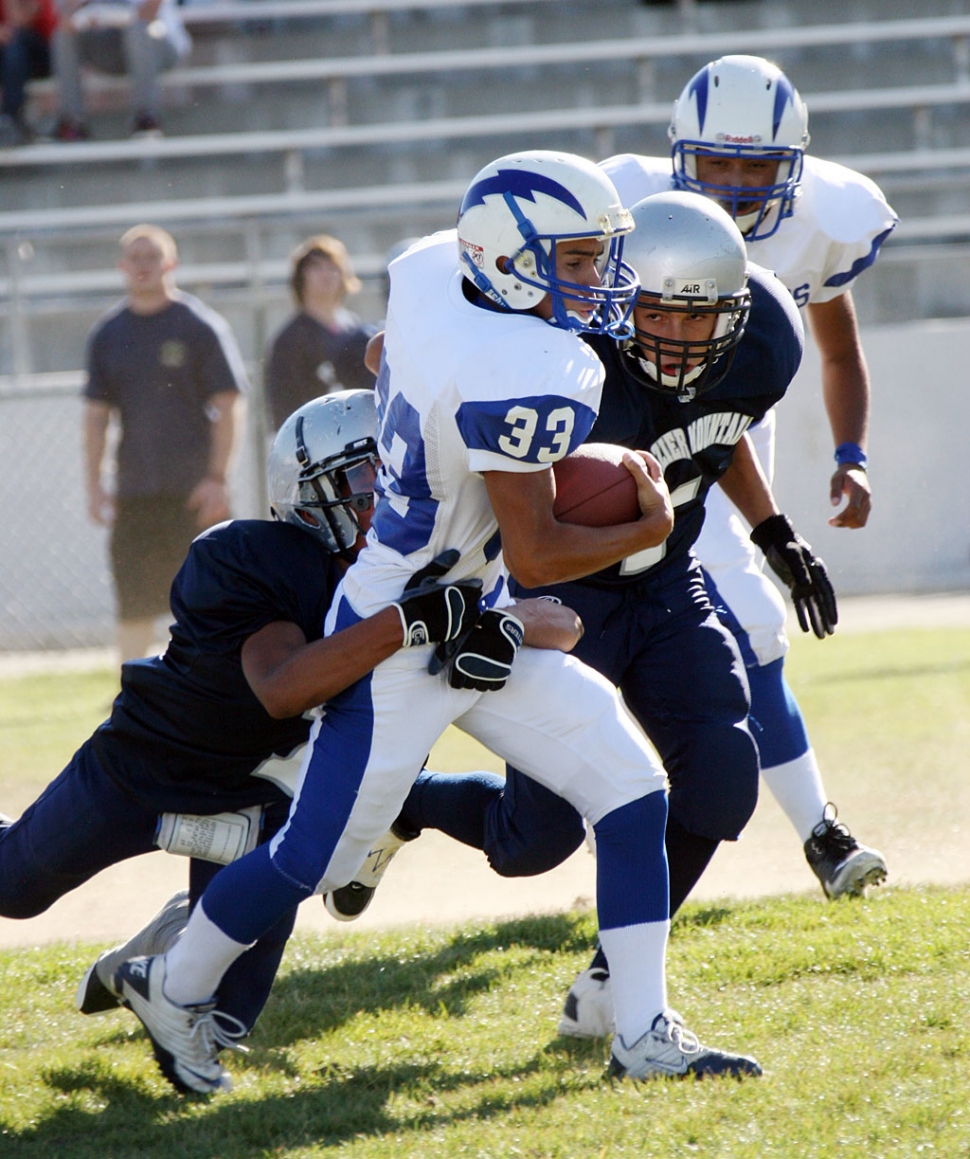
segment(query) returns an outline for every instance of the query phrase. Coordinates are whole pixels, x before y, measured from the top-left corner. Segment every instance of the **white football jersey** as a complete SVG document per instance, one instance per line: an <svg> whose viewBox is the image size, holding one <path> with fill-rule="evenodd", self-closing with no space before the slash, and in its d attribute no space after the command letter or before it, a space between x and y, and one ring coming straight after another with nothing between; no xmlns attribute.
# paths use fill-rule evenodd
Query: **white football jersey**
<svg viewBox="0 0 970 1159"><path fill-rule="evenodd" d="M485 308L467 301L458 264L457 234L453 229L424 239L391 264L389 298L382 363L376 386L379 418L378 450L383 462L377 486L379 496L367 545L345 577L343 589L357 613L365 617L400 596L410 576L448 548L462 554L450 578L481 577L489 605L508 603L498 530L481 472L489 471L531 472L545 469L577 447L587 436L598 413L604 370L597 356L576 334L557 328L534 316Z"/></svg>
<svg viewBox="0 0 970 1159"><path fill-rule="evenodd" d="M746 243L751 260L775 272L800 307L832 300L846 291L857 277L875 261L880 246L899 220L877 185L868 178L844 166L806 155L800 188L792 216L783 220L773 236ZM629 207L650 194L674 189L670 158L620 154L600 163L616 186L623 204Z"/></svg>

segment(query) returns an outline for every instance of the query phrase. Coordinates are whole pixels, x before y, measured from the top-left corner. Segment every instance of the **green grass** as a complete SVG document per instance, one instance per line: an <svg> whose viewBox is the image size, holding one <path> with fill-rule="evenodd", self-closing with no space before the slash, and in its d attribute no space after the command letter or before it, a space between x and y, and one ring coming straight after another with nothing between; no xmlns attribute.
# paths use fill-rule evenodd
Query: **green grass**
<svg viewBox="0 0 970 1159"><path fill-rule="evenodd" d="M829 1157L970 1159L970 937L970 888L883 888L866 901L826 904L819 894L717 905L688 904L675 923L667 966L671 1001L709 1042L753 1052L765 1067L764 1079L750 1082L611 1084L604 1078L606 1043L579 1043L554 1036L560 1001L576 973L587 964L594 927L591 915L563 915L471 928L297 937L287 950L283 970L247 1056L229 1056L236 1090L212 1100L178 1098L159 1075L136 1019L124 1012L87 1020L73 1011L73 990L98 947L0 952L0 1157L249 1159L332 1156L375 1159L526 1156L595 1159L602 1157ZM960 827L970 815L970 630L897 632L794 641L788 677L811 724L812 738L840 804L853 795L895 835L934 851L934 838ZM27 803L104 717L114 689L113 673L0 680L0 788ZM450 731L434 752L437 768L500 767Z"/></svg>
<svg viewBox="0 0 970 1159"><path fill-rule="evenodd" d="M575 1156L896 1157L970 1155L970 1034L964 1012L970 996L970 890L883 890L872 901L831 905L803 897L707 908L690 904L676 921L669 954L670 999L710 1041L752 1051L766 1068L761 1080L611 1084L604 1076L606 1044L557 1039L554 1028L561 996L587 960L593 925L589 915L551 916L479 928L295 939L248 1056L230 1056L236 1089L211 1100L177 1097L155 1070L144 1034L126 1011L88 1020L72 1012L72 987L91 955L62 947L0 954L0 1155L106 1159L137 1157L220 1159L272 1156L435 1157Z"/></svg>

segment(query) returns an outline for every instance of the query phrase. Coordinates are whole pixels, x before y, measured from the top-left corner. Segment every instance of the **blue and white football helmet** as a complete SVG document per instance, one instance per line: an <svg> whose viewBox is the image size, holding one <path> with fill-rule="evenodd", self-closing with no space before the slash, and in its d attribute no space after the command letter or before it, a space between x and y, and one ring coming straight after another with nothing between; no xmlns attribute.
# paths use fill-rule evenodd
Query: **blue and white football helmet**
<svg viewBox="0 0 970 1159"><path fill-rule="evenodd" d="M274 518L297 526L319 537L331 552L345 554L352 548L363 531L357 515L373 508L375 479L379 464L376 445L377 419L374 391L362 389L337 392L313 399L296 410L282 424L269 451L267 467L269 501Z"/></svg>
<svg viewBox="0 0 970 1159"><path fill-rule="evenodd" d="M774 235L782 220L792 214L802 174L804 154L809 142L807 106L779 67L759 57L732 54L708 63L692 77L675 103L668 135L672 144L673 174L676 188L700 193L716 200L730 213L749 242ZM697 155L713 155L778 161L776 177L770 185L745 188L714 184L697 179Z"/></svg>
<svg viewBox="0 0 970 1159"><path fill-rule="evenodd" d="M687 402L720 383L730 368L736 348L744 333L750 311L750 292L747 286L747 252L740 230L725 210L707 198L691 192L675 191L652 195L635 204L631 210L636 228L626 248L626 256L642 284L638 307L692 315L714 315L713 331L708 339L690 341L652 335L641 328L635 311L635 337L623 345L628 367L637 379L652 388ZM675 362L676 374L665 373L660 369L662 362Z"/></svg>
<svg viewBox="0 0 970 1159"><path fill-rule="evenodd" d="M491 302L510 310L531 310L549 293L552 300L554 325L578 332L606 332L618 337L631 331L628 321L638 288L633 272L622 261L623 238L634 226L609 177L593 163L577 155L547 151L529 151L504 156L484 167L472 180L462 200L457 223L459 268ZM558 277L555 266L556 245L566 239L600 239L605 247L599 264L601 286L593 289ZM596 308L587 318L566 308L567 298L592 300Z"/></svg>

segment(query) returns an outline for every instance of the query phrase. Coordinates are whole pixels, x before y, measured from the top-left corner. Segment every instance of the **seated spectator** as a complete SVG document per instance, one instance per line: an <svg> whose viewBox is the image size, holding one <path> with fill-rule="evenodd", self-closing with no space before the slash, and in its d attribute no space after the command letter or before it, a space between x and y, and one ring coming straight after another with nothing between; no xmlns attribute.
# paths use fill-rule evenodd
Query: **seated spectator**
<svg viewBox="0 0 970 1159"><path fill-rule="evenodd" d="M374 387L375 377L364 365L365 349L376 328L363 322L342 304L346 295L358 292L362 286L353 271L346 247L338 240L327 235L317 235L306 240L292 253L290 285L298 311L276 335L271 344L266 375L266 392L271 428L275 432L289 414L314 397L345 389L367 389Z"/></svg>
<svg viewBox="0 0 970 1159"><path fill-rule="evenodd" d="M29 141L33 135L24 115L27 82L31 79L50 76L50 40L57 22L57 15L53 0L0 0L0 146L17 145Z"/></svg>
<svg viewBox="0 0 970 1159"><path fill-rule="evenodd" d="M97 71L115 75L129 75L131 79L132 135L137 136L158 136L161 131L158 119L158 76L184 59L190 51L191 41L179 15L175 0L79 0L62 0L62 18L53 36L53 64L58 83L60 116L55 131L57 139L65 141L85 140L89 135L84 118L81 65L86 64Z"/></svg>

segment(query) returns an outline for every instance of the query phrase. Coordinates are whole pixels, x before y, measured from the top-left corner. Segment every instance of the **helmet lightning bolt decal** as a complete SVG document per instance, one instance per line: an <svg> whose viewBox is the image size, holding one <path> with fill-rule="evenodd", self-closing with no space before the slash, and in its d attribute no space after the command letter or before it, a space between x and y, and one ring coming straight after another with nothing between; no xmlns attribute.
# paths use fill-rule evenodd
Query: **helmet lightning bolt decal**
<svg viewBox="0 0 970 1159"><path fill-rule="evenodd" d="M515 169L500 169L494 176L488 177L474 184L467 190L459 211L459 217L476 204L485 204L484 197L492 194L503 195L508 194L535 203L535 192L545 194L563 203L585 218L583 207L571 192L558 182L537 173Z"/></svg>

